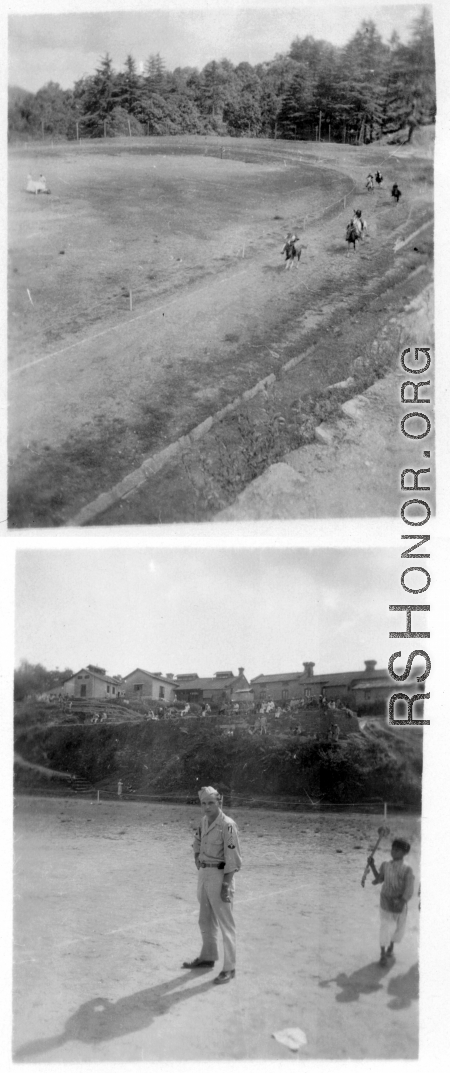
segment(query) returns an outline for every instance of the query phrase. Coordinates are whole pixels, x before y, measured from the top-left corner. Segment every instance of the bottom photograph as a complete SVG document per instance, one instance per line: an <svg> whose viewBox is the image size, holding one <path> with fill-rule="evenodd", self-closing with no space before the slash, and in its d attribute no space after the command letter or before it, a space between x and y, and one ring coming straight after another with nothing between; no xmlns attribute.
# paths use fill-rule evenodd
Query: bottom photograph
<svg viewBox="0 0 450 1073"><path fill-rule="evenodd" d="M122 547L17 551L14 699L14 882L13 1059L22 1063L331 1059L417 1059L419 1048L419 981L420 853L423 726L410 724L398 701L395 726L388 719L388 698L408 687L410 642L390 639L390 631L406 629L390 606L404 602L397 549L179 549ZM413 668L414 694L426 689L419 651ZM417 700L413 718L423 718Z"/></svg>

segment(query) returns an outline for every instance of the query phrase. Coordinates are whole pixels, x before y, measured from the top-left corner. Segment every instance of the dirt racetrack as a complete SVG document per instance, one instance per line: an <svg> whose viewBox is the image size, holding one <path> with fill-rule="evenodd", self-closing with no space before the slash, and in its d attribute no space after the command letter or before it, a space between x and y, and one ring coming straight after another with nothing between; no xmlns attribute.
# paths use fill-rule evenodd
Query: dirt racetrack
<svg viewBox="0 0 450 1073"><path fill-rule="evenodd" d="M295 331L297 351L319 337L323 307L330 314L346 295L358 296L393 269L395 239L422 224L432 213L432 166L430 160L401 149L217 139L138 139L141 144L97 143L44 150L24 149L12 153L10 184L10 525L61 525L88 501L140 464L148 455L175 440L280 365L283 340ZM355 197L369 217L371 240L357 258L345 257L344 229ZM305 247L298 272L285 273L280 253L284 235L291 226L299 229ZM25 194L23 177L29 171L45 173L52 191L50 197ZM364 188L365 176L382 159L386 188L368 196ZM420 251L396 259L404 285L423 255ZM404 188L404 199L394 207L388 184L394 176Z"/></svg>
<svg viewBox="0 0 450 1073"><path fill-rule="evenodd" d="M418 1051L418 888L410 904L406 935L390 968L378 967L378 889L360 884L368 847L381 818L358 813L294 813L240 808L232 810L242 835L243 867L237 881L235 909L238 937L237 979L222 989L212 986L213 972L181 971L181 961L199 952L195 872L190 845L199 810L193 806L19 797L16 802L15 847L14 1060L29 1063L100 1061L252 1059L289 1059L298 1057L272 1038L271 1033L284 1028L301 1027L308 1041L298 1054L301 1059L415 1059ZM419 870L419 820L404 814L387 818L392 832L407 837L413 843L409 861L417 878ZM376 858L379 862L389 856L387 841Z"/></svg>

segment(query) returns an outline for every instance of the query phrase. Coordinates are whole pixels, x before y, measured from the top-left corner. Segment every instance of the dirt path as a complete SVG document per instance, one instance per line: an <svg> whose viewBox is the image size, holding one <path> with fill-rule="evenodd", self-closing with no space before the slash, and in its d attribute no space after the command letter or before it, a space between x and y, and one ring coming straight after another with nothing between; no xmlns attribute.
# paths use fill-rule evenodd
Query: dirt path
<svg viewBox="0 0 450 1073"><path fill-rule="evenodd" d="M280 366L283 359L279 351L295 329L297 346L306 347L319 335L324 314L331 318L347 295L362 294L386 273L386 250L392 255L395 238L420 224L430 211L429 193L423 184L415 183L399 206L391 206L388 189L373 196L358 194L370 222L370 240L356 256L345 257L343 231L348 211L330 220L307 225L301 235L305 246L299 270L285 273L279 251L279 228L270 217L259 219L259 229L266 237L248 245L245 259L208 279L186 285L177 294L156 299L134 317L98 327L50 354L32 357L13 370L10 389L10 451L13 494L11 524L60 524L84 504L142 462L153 451L165 446ZM320 160L320 167L340 168L361 190L371 156L358 150L353 156L336 152ZM403 183L414 170L409 158L394 166Z"/></svg>
<svg viewBox="0 0 450 1073"><path fill-rule="evenodd" d="M191 840L199 810L194 807L19 798L16 805L15 1020L15 1059L24 1062L257 1059L290 1059L297 1056L271 1038L272 1031L297 1026L306 1033L307 1043L298 1056L303 1059L416 1059L418 1038L417 986L418 911L416 894L411 904L406 934L393 964L386 970L378 966L378 891L360 885L368 845L378 824L377 818L356 814L278 813L240 808L232 811L241 830L244 866L238 878L235 910L238 934L238 970L234 983L219 989L211 985L213 973L181 971L182 959L198 953L199 939ZM419 821L412 816L390 816L390 827L413 843L409 860L417 877L419 868ZM388 856L384 845L378 860Z"/></svg>

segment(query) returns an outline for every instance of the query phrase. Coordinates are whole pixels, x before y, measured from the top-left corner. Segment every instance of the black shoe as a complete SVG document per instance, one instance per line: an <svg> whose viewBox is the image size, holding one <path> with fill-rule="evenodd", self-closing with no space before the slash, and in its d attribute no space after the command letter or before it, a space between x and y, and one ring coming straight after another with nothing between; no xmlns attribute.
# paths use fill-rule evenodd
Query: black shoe
<svg viewBox="0 0 450 1073"><path fill-rule="evenodd" d="M183 962L182 967L188 969L207 968L211 968L214 966L215 962L211 960L204 960L198 957L190 962L187 961Z"/></svg>
<svg viewBox="0 0 450 1073"><path fill-rule="evenodd" d="M223 984L228 982L235 977L235 969L231 970L222 970L217 977L213 981L214 984Z"/></svg>

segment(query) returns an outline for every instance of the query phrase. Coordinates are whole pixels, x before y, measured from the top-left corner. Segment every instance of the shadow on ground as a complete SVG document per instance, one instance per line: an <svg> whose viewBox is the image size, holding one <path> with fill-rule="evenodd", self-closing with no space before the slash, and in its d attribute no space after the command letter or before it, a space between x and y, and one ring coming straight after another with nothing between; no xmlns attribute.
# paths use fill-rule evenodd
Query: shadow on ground
<svg viewBox="0 0 450 1073"><path fill-rule="evenodd" d="M388 1005L390 1009L398 1010L407 1008L415 1001L419 1000L419 967L417 962L407 972L389 980L388 993L392 998Z"/></svg>
<svg viewBox="0 0 450 1073"><path fill-rule="evenodd" d="M335 983L340 990L336 995L336 1001L343 1003L353 1002L359 1000L360 995L373 993L382 989L382 981L384 977L390 970L390 965L384 967L380 966L378 962L372 962L367 965L357 970L350 975L344 973L340 973L334 978L328 980L320 981L319 986L323 988L328 987L331 983Z"/></svg>
<svg viewBox="0 0 450 1073"><path fill-rule="evenodd" d="M210 989L212 985L212 979L186 990L176 989L199 975L198 971L185 973L172 980L138 992L113 1002L103 997L94 998L83 1004L79 1008L67 1021L63 1032L57 1036L31 1041L20 1047L14 1055L14 1061L27 1061L60 1047L71 1041L78 1041L88 1044L94 1044L139 1031L151 1025L155 1018L165 1014L175 1005Z"/></svg>

